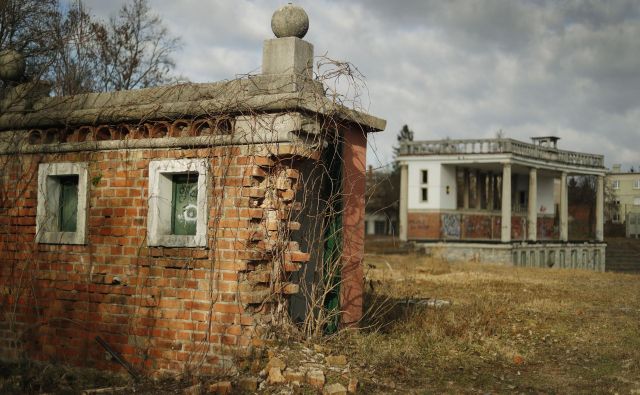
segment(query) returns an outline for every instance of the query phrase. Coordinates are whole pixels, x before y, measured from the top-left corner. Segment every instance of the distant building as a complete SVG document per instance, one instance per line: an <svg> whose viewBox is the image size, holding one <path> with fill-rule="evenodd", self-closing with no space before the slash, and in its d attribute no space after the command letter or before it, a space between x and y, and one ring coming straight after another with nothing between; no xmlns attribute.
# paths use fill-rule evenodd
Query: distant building
<svg viewBox="0 0 640 395"><path fill-rule="evenodd" d="M381 236L398 235L398 219L399 173L386 170L375 170L369 167L366 178L366 195L365 218L365 232L367 236Z"/></svg>
<svg viewBox="0 0 640 395"><path fill-rule="evenodd" d="M606 182L611 191L611 197L610 208L607 220L613 223L624 223L629 213L633 213L640 212L640 173L636 173L631 171L623 172L620 165L614 165L611 172L606 175Z"/></svg>
<svg viewBox="0 0 640 395"><path fill-rule="evenodd" d="M450 258L510 263L523 266L567 267L603 270L605 246L603 242L604 158L600 155L561 150L557 148L557 137L537 137L530 143L507 139L448 140L402 142L397 164L401 167L400 238L440 252ZM575 241L569 233L567 176L588 175L597 177L596 216L595 230L589 240ZM554 186L559 178L559 207L555 207Z"/></svg>

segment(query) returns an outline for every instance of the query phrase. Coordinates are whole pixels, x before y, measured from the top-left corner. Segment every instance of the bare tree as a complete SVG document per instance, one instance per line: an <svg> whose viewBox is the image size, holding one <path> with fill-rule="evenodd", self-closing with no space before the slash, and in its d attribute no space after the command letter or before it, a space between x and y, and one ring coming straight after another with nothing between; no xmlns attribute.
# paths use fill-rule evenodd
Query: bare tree
<svg viewBox="0 0 640 395"><path fill-rule="evenodd" d="M100 90L105 91L141 88L163 84L172 81L168 76L174 65L171 55L179 43L179 39L171 37L159 16L151 13L146 0L134 0L129 4L125 4L121 9L117 17L111 18L108 25L95 24L95 31L100 53Z"/></svg>
<svg viewBox="0 0 640 395"><path fill-rule="evenodd" d="M81 1L77 0L70 6L68 13L59 22L55 32L56 48L57 52L49 75L54 82L53 88L55 95L69 95L97 91L101 86L97 77L101 61L95 31L99 27L99 23L93 21L87 9Z"/></svg>
<svg viewBox="0 0 640 395"><path fill-rule="evenodd" d="M56 44L54 33L60 17L58 4L58 0L0 0L0 50L13 49L24 55L27 60L27 75L39 77L45 73L51 65Z"/></svg>
<svg viewBox="0 0 640 395"><path fill-rule="evenodd" d="M146 0L132 0L121 8L117 16L104 23L94 18L81 0L74 0L63 12L59 0L0 0L0 50L14 49L23 54L27 60L27 79L49 79L52 83L52 92L57 95L70 95L88 92L122 90L160 85L176 80L169 75L174 65L171 55L179 43L179 39L171 36L159 16L152 13Z"/></svg>

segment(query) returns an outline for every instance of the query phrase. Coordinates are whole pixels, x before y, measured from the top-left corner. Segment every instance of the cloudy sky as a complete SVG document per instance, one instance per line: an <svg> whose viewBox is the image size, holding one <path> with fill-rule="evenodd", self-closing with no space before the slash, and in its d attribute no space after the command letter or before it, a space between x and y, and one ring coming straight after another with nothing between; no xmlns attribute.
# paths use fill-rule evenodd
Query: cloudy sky
<svg viewBox="0 0 640 395"><path fill-rule="evenodd" d="M561 137L559 145L565 149L604 154L607 166L617 163L640 168L640 1L636 0L467 0L463 1L307 0L295 2L309 14L310 28L305 39L315 45L315 54L352 62L366 78L366 90L361 97L361 104L365 110L388 121L386 130L371 139L368 161L376 167L392 161L392 150L398 130L407 123L414 132L416 140L451 138L491 138L500 130L508 137L528 141L530 136L553 135ZM260 70L262 41L273 36L270 27L271 14L286 1L212 0L149 0L153 11L161 16L172 33L182 38L182 47L175 57L178 73L195 82L217 81ZM86 0L97 17L113 16L123 1Z"/></svg>

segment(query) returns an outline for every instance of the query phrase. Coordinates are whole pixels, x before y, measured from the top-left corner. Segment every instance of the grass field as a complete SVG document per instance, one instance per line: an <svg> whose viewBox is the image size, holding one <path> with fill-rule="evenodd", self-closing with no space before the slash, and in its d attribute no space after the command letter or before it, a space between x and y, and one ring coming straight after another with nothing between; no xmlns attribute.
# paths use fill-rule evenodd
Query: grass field
<svg viewBox="0 0 640 395"><path fill-rule="evenodd" d="M545 269L533 269L466 263L449 263L418 255L384 255L368 254L365 259L368 318L365 330L344 332L318 340L330 354L344 354L348 360L348 375L327 376L328 381L348 381L348 377L357 377L360 383L358 394L482 393L640 394L640 275ZM129 385L119 377L81 373L62 366L27 365L10 371L0 365L0 393L37 393L44 389L52 393L78 393L80 389L120 384ZM193 381L137 387L136 393L178 393ZM285 388L268 385L264 393L317 393L309 387ZM442 307L418 307L406 303L406 299L423 300L429 298L452 303ZM289 338L279 345L295 353L308 344L296 343ZM131 393L132 386L120 393ZM288 362L297 360L294 354Z"/></svg>
<svg viewBox="0 0 640 395"><path fill-rule="evenodd" d="M366 261L370 305L379 312L371 324L380 329L342 334L338 343L360 369L365 392L430 393L640 393L640 275L565 270L533 269L465 263L448 263L417 255L382 255L368 254ZM431 298L450 301L451 306L411 308L400 302L408 298Z"/></svg>

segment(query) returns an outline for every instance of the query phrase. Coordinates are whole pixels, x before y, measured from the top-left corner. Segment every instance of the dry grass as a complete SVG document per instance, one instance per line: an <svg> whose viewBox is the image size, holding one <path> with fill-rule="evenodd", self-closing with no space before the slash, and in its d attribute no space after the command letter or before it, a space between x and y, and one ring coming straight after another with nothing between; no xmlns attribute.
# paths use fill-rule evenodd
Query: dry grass
<svg viewBox="0 0 640 395"><path fill-rule="evenodd" d="M369 321L373 326L363 331L346 331L323 341L331 354L345 354L350 362L347 376L331 373L327 378L329 382L346 381L345 377L358 377L362 386L359 393L586 393L640 393L640 275L561 270L530 269L468 263L448 263L422 256L408 255L366 255L368 306L378 313ZM37 365L7 370L9 366L0 364L0 393L77 393L78 389L121 383L122 379L86 376L64 367L41 368ZM450 306L439 308L409 308L401 302L409 298L432 298L452 301ZM139 393L174 393L191 382L178 382L171 384L152 384L135 389ZM301 347L288 340L285 347L293 352ZM278 393L280 387L267 387L265 393ZM306 386L297 393L315 393ZM288 362L294 367L296 359L292 357Z"/></svg>
<svg viewBox="0 0 640 395"><path fill-rule="evenodd" d="M398 305L383 317L392 323L380 329L344 334L341 342L364 375L365 392L432 393L488 393L520 392L529 393L640 393L640 276L609 273L594 273L583 271L532 269L465 263L446 263L422 256L403 256L367 255L369 298L379 305L381 299L388 299L391 304L406 298L435 298L453 301L451 306L438 309L428 308L410 311Z"/></svg>

